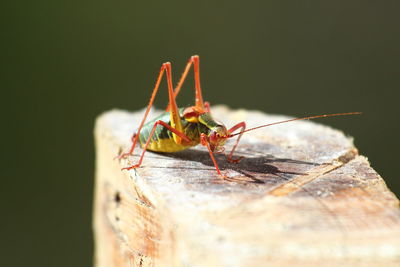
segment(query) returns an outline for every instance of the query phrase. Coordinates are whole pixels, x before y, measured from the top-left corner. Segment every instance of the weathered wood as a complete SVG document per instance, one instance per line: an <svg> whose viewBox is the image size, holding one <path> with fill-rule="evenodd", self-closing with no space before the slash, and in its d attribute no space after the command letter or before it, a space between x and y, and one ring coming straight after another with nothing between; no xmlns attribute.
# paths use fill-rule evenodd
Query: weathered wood
<svg viewBox="0 0 400 267"><path fill-rule="evenodd" d="M97 267L122 266L295 266L379 265L400 266L400 218L399 201L387 188L383 180L370 166L366 158L359 155L350 138L341 132L313 122L301 121L261 129L244 135L237 153L246 157L237 165L227 163L222 155L217 156L220 166L234 181L224 181L217 176L206 150L200 147L174 154L147 153L140 169L122 172L121 168L137 161L140 148L136 150L135 156L121 162L112 158L130 146L130 137L144 112L129 113L122 111L109 111L98 118L95 131L97 152L94 221L96 247L95 260ZM221 119L229 126L236 122L245 120L249 127L281 120L287 117L266 115L259 112L235 111L220 106L213 109L214 116Z"/></svg>

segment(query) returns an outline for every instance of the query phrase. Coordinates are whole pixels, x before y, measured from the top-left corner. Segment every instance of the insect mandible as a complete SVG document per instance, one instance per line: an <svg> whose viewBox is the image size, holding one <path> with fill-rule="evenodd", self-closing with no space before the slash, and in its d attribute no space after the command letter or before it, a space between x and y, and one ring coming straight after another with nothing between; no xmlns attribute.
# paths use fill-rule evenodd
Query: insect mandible
<svg viewBox="0 0 400 267"><path fill-rule="evenodd" d="M360 112L329 114L290 119L273 123L263 125L246 130L246 124L244 121L237 124L228 129L222 124L215 121L211 115L210 106L208 102L203 101L202 93L200 82L199 55L194 55L189 59L182 75L175 89L173 87L172 78L171 63L167 62L162 64L159 74L148 105L143 118L136 132L132 137L132 144L129 151L118 156L119 159L132 155L138 141L143 149L142 153L137 164L122 169L127 170L140 167L145 154L147 150L158 152L178 152L200 144L206 147L217 172L221 178L228 178L221 172L213 153L222 151L227 139L237 136L237 138L230 153L226 156L228 161L232 163L238 163L243 157L233 158L234 152L243 134L243 133L260 128L282 123L299 120L311 119L334 116L360 114ZM164 113L145 124L147 117L152 106L159 88L164 73L166 73L169 102L166 110ZM195 105L184 108L178 108L176 99L192 65L194 69L195 93Z"/></svg>

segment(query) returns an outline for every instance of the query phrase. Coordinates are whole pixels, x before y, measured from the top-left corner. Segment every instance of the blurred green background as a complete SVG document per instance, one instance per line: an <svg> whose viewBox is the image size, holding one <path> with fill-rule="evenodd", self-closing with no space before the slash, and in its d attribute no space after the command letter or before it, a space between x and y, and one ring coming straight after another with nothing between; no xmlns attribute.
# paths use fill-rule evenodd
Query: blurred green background
<svg viewBox="0 0 400 267"><path fill-rule="evenodd" d="M200 54L203 93L205 98L213 104L226 104L233 108L259 109L266 112L300 116L313 114L355 111L364 111L362 116L335 118L318 121L343 130L354 138L361 154L366 155L394 192L400 196L400 182L395 172L397 163L399 123L398 115L400 59L400 36L399 1L181 1L39 1L9 1L1 4L1 58L2 126L1 211L0 235L1 266L92 266L92 252L91 215L94 168L93 126L96 115L113 108L136 110L146 105L162 62L172 61L175 83L190 55ZM177 100L183 106L193 102L193 90L185 89ZM161 108L166 105L166 89L162 91L155 104Z"/></svg>

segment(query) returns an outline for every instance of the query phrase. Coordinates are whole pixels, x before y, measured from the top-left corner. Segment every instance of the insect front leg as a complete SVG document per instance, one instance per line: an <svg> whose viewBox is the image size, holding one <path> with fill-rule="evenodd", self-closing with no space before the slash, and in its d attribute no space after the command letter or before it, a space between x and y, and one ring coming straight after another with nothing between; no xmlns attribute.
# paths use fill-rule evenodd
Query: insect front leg
<svg viewBox="0 0 400 267"><path fill-rule="evenodd" d="M202 145L207 147L208 150L212 161L218 174L221 178L225 179L229 178L227 176L222 174L217 163L212 150L211 149L210 144L207 139L207 135L201 132L200 139Z"/></svg>
<svg viewBox="0 0 400 267"><path fill-rule="evenodd" d="M158 125L161 125L181 138L181 140L187 144L191 144L192 140L183 133L172 127L164 121L159 120L155 122L143 149L143 151L137 164L127 167L121 169L124 170L129 170L131 169L140 167L141 164L144 157L144 155L150 143Z"/></svg>
<svg viewBox="0 0 400 267"><path fill-rule="evenodd" d="M246 124L244 121L235 125L227 131L231 134L238 129L240 129L240 134L239 134L234 146L233 147L231 151L227 157L227 160L232 163L238 163L241 159L245 158L241 156L235 159L233 159L233 154L243 134L243 132L246 128Z"/></svg>

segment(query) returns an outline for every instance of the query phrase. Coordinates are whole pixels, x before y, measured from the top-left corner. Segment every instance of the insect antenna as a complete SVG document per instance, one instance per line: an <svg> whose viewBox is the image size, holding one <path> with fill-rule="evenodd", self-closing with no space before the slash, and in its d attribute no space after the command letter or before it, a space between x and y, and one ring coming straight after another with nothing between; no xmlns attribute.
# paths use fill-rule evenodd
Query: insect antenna
<svg viewBox="0 0 400 267"><path fill-rule="evenodd" d="M358 115L362 113L360 112L350 112L348 113L341 113L331 114L327 114L312 116L297 118L281 121L263 125L252 128L239 132L235 134L229 135L228 138L234 137L234 136L242 134L246 132L252 131L257 129L274 125L279 124L295 121L302 120L314 119L318 118L329 117L337 116L354 115Z"/></svg>

